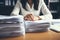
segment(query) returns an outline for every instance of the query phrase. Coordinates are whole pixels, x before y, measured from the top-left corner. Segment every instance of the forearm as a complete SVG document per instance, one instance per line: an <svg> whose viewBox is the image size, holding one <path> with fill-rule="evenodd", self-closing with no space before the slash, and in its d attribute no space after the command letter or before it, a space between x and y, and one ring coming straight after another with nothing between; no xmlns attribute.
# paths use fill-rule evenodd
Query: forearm
<svg viewBox="0 0 60 40"><path fill-rule="evenodd" d="M42 8L41 8L43 15L39 17L41 18L44 19L52 19L52 14L51 13L44 2L43 0L42 4Z"/></svg>
<svg viewBox="0 0 60 40"><path fill-rule="evenodd" d="M19 15L20 7L19 1L18 0L12 12L11 11L11 15Z"/></svg>
<svg viewBox="0 0 60 40"><path fill-rule="evenodd" d="M48 20L53 19L51 14L45 14L47 15L38 16L42 19L50 19Z"/></svg>

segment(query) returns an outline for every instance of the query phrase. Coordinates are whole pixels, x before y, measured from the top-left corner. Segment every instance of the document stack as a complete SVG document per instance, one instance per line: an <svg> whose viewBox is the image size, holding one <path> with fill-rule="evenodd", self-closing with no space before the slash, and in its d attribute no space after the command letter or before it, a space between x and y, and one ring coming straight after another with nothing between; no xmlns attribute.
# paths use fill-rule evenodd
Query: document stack
<svg viewBox="0 0 60 40"><path fill-rule="evenodd" d="M52 24L50 28L52 31L60 33L60 19L53 19L52 22Z"/></svg>
<svg viewBox="0 0 60 40"><path fill-rule="evenodd" d="M25 24L26 30L26 32L43 32L48 31L48 30L50 26L50 22L46 20L40 20L38 21L25 21L26 26Z"/></svg>
<svg viewBox="0 0 60 40"><path fill-rule="evenodd" d="M24 21L22 16L0 16L0 37L6 37L17 36L24 35L25 32L24 27Z"/></svg>

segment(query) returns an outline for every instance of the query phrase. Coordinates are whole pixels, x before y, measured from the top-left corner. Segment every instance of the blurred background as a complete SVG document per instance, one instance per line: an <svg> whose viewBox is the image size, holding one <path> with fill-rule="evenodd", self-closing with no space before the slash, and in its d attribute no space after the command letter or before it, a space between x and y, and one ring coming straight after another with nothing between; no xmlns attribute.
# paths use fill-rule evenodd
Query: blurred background
<svg viewBox="0 0 60 40"><path fill-rule="evenodd" d="M47 6L51 12L53 16L54 19L60 19L60 0L44 0ZM10 15L10 14L13 9L15 5L17 0L0 0L0 15Z"/></svg>

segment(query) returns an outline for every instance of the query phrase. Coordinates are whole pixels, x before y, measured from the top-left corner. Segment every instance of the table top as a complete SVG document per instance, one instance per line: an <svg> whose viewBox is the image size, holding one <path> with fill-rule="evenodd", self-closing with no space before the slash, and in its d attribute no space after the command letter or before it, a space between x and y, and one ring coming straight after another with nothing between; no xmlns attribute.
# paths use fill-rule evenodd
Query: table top
<svg viewBox="0 0 60 40"><path fill-rule="evenodd" d="M13 37L7 38L0 38L0 40L60 40L60 33L58 33L50 30L46 32L44 32L32 33L26 33L26 35L24 36Z"/></svg>

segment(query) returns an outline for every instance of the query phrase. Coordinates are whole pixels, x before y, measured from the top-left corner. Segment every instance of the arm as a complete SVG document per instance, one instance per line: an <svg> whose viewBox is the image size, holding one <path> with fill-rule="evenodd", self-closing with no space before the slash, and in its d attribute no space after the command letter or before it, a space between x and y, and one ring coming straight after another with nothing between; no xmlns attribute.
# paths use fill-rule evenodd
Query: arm
<svg viewBox="0 0 60 40"><path fill-rule="evenodd" d="M19 0L18 0L12 12L11 11L11 15L16 15L14 16L19 15L20 7L20 5Z"/></svg>
<svg viewBox="0 0 60 40"><path fill-rule="evenodd" d="M51 13L44 2L44 0L42 2L42 7L41 8L43 15L39 17L42 19L52 19L52 14Z"/></svg>

